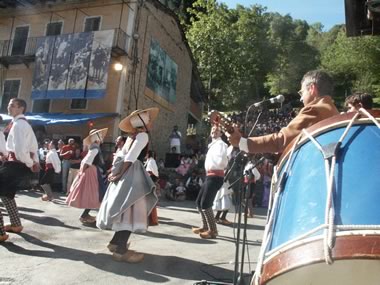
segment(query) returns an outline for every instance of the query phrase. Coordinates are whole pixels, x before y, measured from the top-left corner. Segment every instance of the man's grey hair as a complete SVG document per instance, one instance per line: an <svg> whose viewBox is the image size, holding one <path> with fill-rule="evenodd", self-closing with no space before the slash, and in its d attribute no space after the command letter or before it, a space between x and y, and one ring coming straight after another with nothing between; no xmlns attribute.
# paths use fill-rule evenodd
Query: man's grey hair
<svg viewBox="0 0 380 285"><path fill-rule="evenodd" d="M313 83L316 87L319 94L319 96L333 95L334 87L333 81L330 75L326 72L322 70L314 70L307 72L303 77L301 83L305 82L307 86Z"/></svg>

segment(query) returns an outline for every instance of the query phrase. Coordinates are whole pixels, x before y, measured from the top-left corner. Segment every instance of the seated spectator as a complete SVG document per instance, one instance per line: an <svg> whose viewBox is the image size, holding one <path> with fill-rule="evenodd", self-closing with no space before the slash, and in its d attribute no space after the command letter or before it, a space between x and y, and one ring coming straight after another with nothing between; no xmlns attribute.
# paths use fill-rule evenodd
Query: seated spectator
<svg viewBox="0 0 380 285"><path fill-rule="evenodd" d="M196 155L192 155L190 159L190 169L194 169L198 167L198 161Z"/></svg>
<svg viewBox="0 0 380 285"><path fill-rule="evenodd" d="M161 188L164 189L165 194L165 198L168 200L173 201L175 200L173 188L173 184L168 181L165 184L165 188Z"/></svg>
<svg viewBox="0 0 380 285"><path fill-rule="evenodd" d="M158 195L159 193L159 198L162 195L162 191L165 191L166 188L168 183L168 176L165 174L161 174L157 182L159 189L160 189Z"/></svg>
<svg viewBox="0 0 380 285"><path fill-rule="evenodd" d="M175 200L178 201L184 201L186 198L186 189L184 185L182 180L180 178L179 181L175 184L179 183L178 184L175 189Z"/></svg>
<svg viewBox="0 0 380 285"><path fill-rule="evenodd" d="M180 161L180 165L176 168L176 172L182 176L186 176L189 170L190 166L190 161L184 156L182 156Z"/></svg>
<svg viewBox="0 0 380 285"><path fill-rule="evenodd" d="M167 182L165 189L165 197L169 200L173 201L177 201L177 200L181 201L185 200L186 196L186 189L184 186L181 178L177 177L174 183Z"/></svg>
<svg viewBox="0 0 380 285"><path fill-rule="evenodd" d="M194 152L192 148L192 145L190 144L186 144L185 147L184 154L187 156L191 156L195 153Z"/></svg>
<svg viewBox="0 0 380 285"><path fill-rule="evenodd" d="M163 158L159 159L157 165L158 165L158 169L161 170L165 168L165 164L163 159L161 159Z"/></svg>
<svg viewBox="0 0 380 285"><path fill-rule="evenodd" d="M196 153L196 158L198 162L197 166L198 168L202 168L203 170L204 166L205 158L205 154L200 151L198 151L197 155Z"/></svg>
<svg viewBox="0 0 380 285"><path fill-rule="evenodd" d="M197 197L203 182L201 178L196 170L193 170L190 177L187 180L185 184L186 190L186 199L195 201L195 200Z"/></svg>

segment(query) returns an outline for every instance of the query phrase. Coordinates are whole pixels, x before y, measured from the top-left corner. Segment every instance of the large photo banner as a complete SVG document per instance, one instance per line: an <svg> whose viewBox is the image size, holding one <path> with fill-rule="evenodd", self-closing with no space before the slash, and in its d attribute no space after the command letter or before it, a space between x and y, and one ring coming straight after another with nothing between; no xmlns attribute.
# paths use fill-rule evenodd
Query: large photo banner
<svg viewBox="0 0 380 285"><path fill-rule="evenodd" d="M38 43L35 68L32 85L32 99L69 99L76 98L80 99L93 98L101 98L105 96L114 33L113 29L108 31L101 31L53 36L42 38Z"/></svg>
<svg viewBox="0 0 380 285"><path fill-rule="evenodd" d="M50 72L49 76L47 96L49 99L64 98L65 93L66 91L68 74L70 59L72 55L72 49L71 45L73 44L72 35L68 34L66 35L57 36L54 47L53 58L50 68Z"/></svg>
<svg viewBox="0 0 380 285"><path fill-rule="evenodd" d="M146 86L155 93L166 100L171 103L175 103L176 99L176 89L177 75L178 69L177 65L167 54L160 46L156 40L152 39L150 49L149 62L148 66L147 81Z"/></svg>
<svg viewBox="0 0 380 285"><path fill-rule="evenodd" d="M75 52L71 53L69 69L67 86L65 96L67 98L85 98L86 86L88 75L92 43L93 33L89 32L90 33L81 33L73 35L73 49Z"/></svg>
<svg viewBox="0 0 380 285"><path fill-rule="evenodd" d="M32 99L45 99L47 94L50 69L54 49L54 45L56 37L46 37L37 39L37 47L35 57L35 70L33 74L32 89Z"/></svg>
<svg viewBox="0 0 380 285"><path fill-rule="evenodd" d="M87 89L86 94L86 98L97 98L102 97L105 92L108 75L108 70L110 62L111 52L114 34L114 30L110 31L100 31L94 32L92 48L90 62L91 60L89 71Z"/></svg>

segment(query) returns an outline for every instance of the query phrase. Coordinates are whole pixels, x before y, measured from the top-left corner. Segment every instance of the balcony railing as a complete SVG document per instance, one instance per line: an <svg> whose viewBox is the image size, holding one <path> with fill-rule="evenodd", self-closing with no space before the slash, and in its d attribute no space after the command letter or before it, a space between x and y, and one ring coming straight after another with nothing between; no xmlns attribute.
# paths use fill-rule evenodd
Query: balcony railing
<svg viewBox="0 0 380 285"><path fill-rule="evenodd" d="M37 42L38 38L34 37L35 38L29 38L24 42L17 41L13 40L10 40L0 41L0 55L1 57L8 56L34 56L36 51Z"/></svg>
<svg viewBox="0 0 380 285"><path fill-rule="evenodd" d="M114 37L112 47L112 52L114 56L119 56L126 55L128 54L129 46L131 38L126 32L119 28L115 28L117 29L114 29Z"/></svg>
<svg viewBox="0 0 380 285"><path fill-rule="evenodd" d="M40 39L46 37L32 37L25 40L26 41L14 40L0 40L0 63L6 66L13 64L19 64L23 63L27 65L35 59L35 55L37 48L37 44ZM114 36L112 44L112 56L116 57L126 55L128 54L129 45L131 37L128 35L121 28L115 28L114 31Z"/></svg>

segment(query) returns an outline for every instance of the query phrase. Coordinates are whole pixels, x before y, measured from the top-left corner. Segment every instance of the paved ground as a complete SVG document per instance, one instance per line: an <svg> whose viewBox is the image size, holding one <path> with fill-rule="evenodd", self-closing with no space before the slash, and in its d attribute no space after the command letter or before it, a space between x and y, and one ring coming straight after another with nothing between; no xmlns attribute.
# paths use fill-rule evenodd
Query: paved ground
<svg viewBox="0 0 380 285"><path fill-rule="evenodd" d="M20 234L10 234L10 239L0 245L0 284L50 284L187 284L193 284L201 280L231 283L234 275L235 243L236 229L232 226L218 226L219 238L214 240L203 240L191 232L191 226L198 226L199 217L192 201L178 202L161 200L158 211L160 226L150 227L148 233L131 236L131 248L145 253L145 260L139 264L118 263L112 260L106 246L113 233L83 226L78 220L81 210L67 207L64 203L64 197L60 197L51 202L44 202L40 200L41 193L23 191L16 197L25 230ZM255 218L248 220L247 233L248 244L244 262L245 284L249 284L249 274L255 267L265 222L265 209L257 209ZM229 212L228 218L234 221L235 214ZM6 224L9 219L3 210Z"/></svg>

